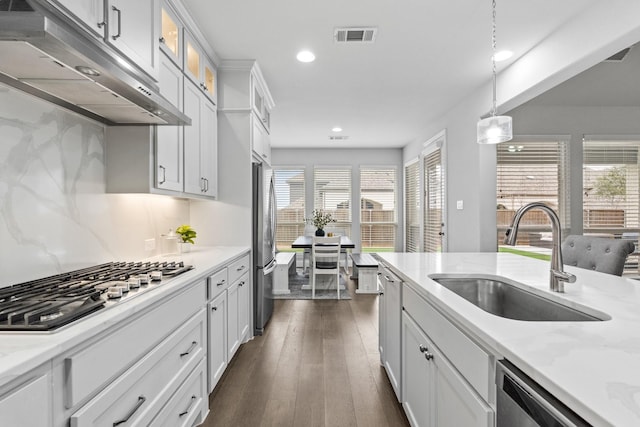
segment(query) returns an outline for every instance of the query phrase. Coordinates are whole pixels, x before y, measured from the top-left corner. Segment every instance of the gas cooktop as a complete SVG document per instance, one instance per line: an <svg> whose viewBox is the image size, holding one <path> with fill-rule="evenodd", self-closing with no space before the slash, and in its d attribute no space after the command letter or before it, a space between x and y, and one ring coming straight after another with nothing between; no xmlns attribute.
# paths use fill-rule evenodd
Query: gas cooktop
<svg viewBox="0 0 640 427"><path fill-rule="evenodd" d="M194 268L181 262L168 261L166 262L112 262L7 287L0 289L0 331L51 331L80 319L85 316L156 288L167 280Z"/></svg>

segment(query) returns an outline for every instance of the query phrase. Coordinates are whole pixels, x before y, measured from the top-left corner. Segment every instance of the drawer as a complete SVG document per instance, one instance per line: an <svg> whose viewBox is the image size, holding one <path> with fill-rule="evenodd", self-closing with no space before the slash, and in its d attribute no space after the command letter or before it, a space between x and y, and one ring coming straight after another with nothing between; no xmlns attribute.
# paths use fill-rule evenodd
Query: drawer
<svg viewBox="0 0 640 427"><path fill-rule="evenodd" d="M195 366L203 361L205 353L204 345L206 337L206 313L203 308L198 314L181 327L85 405L71 416L71 427L102 426L110 426L122 424L128 426L146 426L162 408Z"/></svg>
<svg viewBox="0 0 640 427"><path fill-rule="evenodd" d="M31 426L46 427L51 426L51 389L49 375L46 374L35 379L15 390L0 398L0 426Z"/></svg>
<svg viewBox="0 0 640 427"><path fill-rule="evenodd" d="M65 390L66 407L71 408L93 393L126 369L148 352L171 332L181 325L203 306L205 299L205 289L204 282L198 282L185 291L140 317L128 319L114 326L115 332L87 348L66 358L64 362L66 379Z"/></svg>
<svg viewBox="0 0 640 427"><path fill-rule="evenodd" d="M229 287L230 281L228 277L228 270L226 267L214 273L207 278L207 283L208 291L207 296L209 300L213 299L223 291Z"/></svg>
<svg viewBox="0 0 640 427"><path fill-rule="evenodd" d="M481 397L488 401L493 380L492 370L493 358L439 312L435 308L408 286L405 286L403 292L403 308L415 321L465 379L472 385Z"/></svg>
<svg viewBox="0 0 640 427"><path fill-rule="evenodd" d="M247 254L236 261L232 263L228 266L228 278L230 283L234 283L238 279L245 273L249 271L251 266L250 256L251 255Z"/></svg>
<svg viewBox="0 0 640 427"><path fill-rule="evenodd" d="M206 371L204 362L201 362L185 381L180 388L154 420L152 424L155 427L189 427L200 424L204 421L208 412L208 396L206 392Z"/></svg>

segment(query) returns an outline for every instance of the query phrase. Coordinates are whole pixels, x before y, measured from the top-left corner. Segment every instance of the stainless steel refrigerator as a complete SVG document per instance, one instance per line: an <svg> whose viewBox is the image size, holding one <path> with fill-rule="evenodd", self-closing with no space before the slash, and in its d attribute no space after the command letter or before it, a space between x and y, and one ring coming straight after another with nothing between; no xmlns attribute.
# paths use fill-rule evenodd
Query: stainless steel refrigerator
<svg viewBox="0 0 640 427"><path fill-rule="evenodd" d="M253 224L252 229L254 272L253 282L254 286L254 335L262 335L265 327L273 312L273 274L276 264L275 258L276 252L275 234L276 230L276 200L272 169L265 164L253 163Z"/></svg>

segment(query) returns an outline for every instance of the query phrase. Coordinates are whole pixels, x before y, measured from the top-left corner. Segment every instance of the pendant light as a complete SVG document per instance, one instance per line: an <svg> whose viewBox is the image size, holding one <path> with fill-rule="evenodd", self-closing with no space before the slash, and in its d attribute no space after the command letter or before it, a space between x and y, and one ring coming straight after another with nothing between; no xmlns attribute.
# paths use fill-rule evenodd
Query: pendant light
<svg viewBox="0 0 640 427"><path fill-rule="evenodd" d="M496 62L495 58L496 50L496 1L492 0L492 68L493 100L491 114L489 117L480 120L477 124L477 144L496 144L508 141L513 138L512 125L512 118L509 116L497 116L496 97Z"/></svg>

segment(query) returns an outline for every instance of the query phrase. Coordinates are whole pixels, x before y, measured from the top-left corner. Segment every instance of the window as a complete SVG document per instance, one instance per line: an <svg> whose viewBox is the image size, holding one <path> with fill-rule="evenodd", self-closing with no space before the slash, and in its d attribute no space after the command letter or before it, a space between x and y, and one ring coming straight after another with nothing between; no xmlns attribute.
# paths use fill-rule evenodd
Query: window
<svg viewBox="0 0 640 427"><path fill-rule="evenodd" d="M360 214L361 246L363 252L370 252L393 251L395 247L395 238L397 222L396 203L396 168L376 168L360 167Z"/></svg>
<svg viewBox="0 0 640 427"><path fill-rule="evenodd" d="M525 204L537 201L544 202L555 210L559 217L563 228L569 228L569 195L567 142L560 140L521 140L517 139L509 143L497 145L497 224L498 246L502 245L505 230L509 226L516 211ZM544 212L537 210L531 210L523 218L519 229L517 245L550 248L552 243L549 220ZM543 252L546 250L535 250Z"/></svg>
<svg viewBox="0 0 640 427"><path fill-rule="evenodd" d="M404 176L405 184L405 252L418 252L420 249L419 245L420 239L420 178L419 163L417 159L405 165L405 172Z"/></svg>
<svg viewBox="0 0 640 427"><path fill-rule="evenodd" d="M291 244L297 237L304 234L305 225L304 221L305 215L305 177L304 168L276 168L274 171L274 178L277 208L277 219L276 246L279 251L292 251Z"/></svg>
<svg viewBox="0 0 640 427"><path fill-rule="evenodd" d="M351 236L351 223L352 219L351 208L351 168L321 168L319 167L314 169L314 209L319 209L331 213L336 222L327 226L327 229L346 236Z"/></svg>

